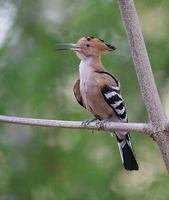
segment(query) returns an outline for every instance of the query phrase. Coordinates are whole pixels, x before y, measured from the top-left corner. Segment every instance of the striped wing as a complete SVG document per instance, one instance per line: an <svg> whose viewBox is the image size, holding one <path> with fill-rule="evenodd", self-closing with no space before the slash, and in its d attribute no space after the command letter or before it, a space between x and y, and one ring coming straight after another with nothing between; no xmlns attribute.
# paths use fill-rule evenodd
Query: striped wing
<svg viewBox="0 0 169 200"><path fill-rule="evenodd" d="M119 119L124 122L127 122L128 120L126 111L123 99L120 93L120 87L119 85L115 86L111 86L111 87L107 85L105 85L102 91L102 93L106 101L116 114Z"/></svg>
<svg viewBox="0 0 169 200"><path fill-rule="evenodd" d="M102 76L100 83L100 87L105 100L112 109L120 121L124 122L128 122L127 114L126 111L123 99L120 93L120 84L118 80L112 75L107 72L103 71L102 72L98 72L103 75ZM119 149L123 164L126 170L138 170L139 168L132 145L129 133L124 131L115 131L115 132L117 139Z"/></svg>

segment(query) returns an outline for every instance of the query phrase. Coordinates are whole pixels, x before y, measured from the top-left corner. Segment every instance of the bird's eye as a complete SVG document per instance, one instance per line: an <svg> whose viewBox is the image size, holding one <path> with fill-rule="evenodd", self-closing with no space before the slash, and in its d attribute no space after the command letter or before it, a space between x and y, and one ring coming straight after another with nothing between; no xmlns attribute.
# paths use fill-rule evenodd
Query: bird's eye
<svg viewBox="0 0 169 200"><path fill-rule="evenodd" d="M88 44L86 44L86 47L90 47L90 45Z"/></svg>

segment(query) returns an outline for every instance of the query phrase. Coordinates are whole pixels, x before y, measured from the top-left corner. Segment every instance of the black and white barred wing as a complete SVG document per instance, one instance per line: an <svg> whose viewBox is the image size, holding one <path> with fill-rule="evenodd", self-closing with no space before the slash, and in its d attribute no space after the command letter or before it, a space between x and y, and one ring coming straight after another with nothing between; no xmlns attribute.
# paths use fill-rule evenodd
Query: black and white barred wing
<svg viewBox="0 0 169 200"><path fill-rule="evenodd" d="M135 157L135 153L132 145L130 135L128 132L116 131L115 131L119 149L122 161L124 165L125 169L130 170L138 170L138 168L139 168ZM126 111L122 97L120 93L120 87L118 86L113 86L111 87L106 85L103 90L102 93L103 94L106 101L113 110L114 112L117 116L120 121L124 122L128 122L127 114Z"/></svg>
<svg viewBox="0 0 169 200"><path fill-rule="evenodd" d="M111 86L106 85L102 91L102 93L106 101L113 110L114 111L118 118L119 119L124 122L127 122L128 120L126 111L123 99L120 93L120 88L119 86L115 86L109 87Z"/></svg>

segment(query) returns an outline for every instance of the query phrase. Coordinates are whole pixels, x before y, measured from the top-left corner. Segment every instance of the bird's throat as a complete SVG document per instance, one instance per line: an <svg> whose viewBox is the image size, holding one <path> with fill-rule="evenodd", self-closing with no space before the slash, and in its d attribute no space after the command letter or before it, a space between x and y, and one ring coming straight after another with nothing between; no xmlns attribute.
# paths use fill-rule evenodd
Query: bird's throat
<svg viewBox="0 0 169 200"><path fill-rule="evenodd" d="M81 78L85 77L83 76L88 76L92 75L92 73L98 70L104 69L103 68L103 67L100 57L92 57L85 59L81 60L79 67L80 77Z"/></svg>

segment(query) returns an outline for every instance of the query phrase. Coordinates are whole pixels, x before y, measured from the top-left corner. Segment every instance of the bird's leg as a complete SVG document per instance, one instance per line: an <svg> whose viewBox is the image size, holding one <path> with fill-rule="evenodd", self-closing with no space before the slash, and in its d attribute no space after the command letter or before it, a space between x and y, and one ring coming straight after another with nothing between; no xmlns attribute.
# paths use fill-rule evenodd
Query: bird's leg
<svg viewBox="0 0 169 200"><path fill-rule="evenodd" d="M86 126L90 124L91 122L98 121L98 119L96 118L92 119L88 119L84 121L83 121L81 125L85 127Z"/></svg>

